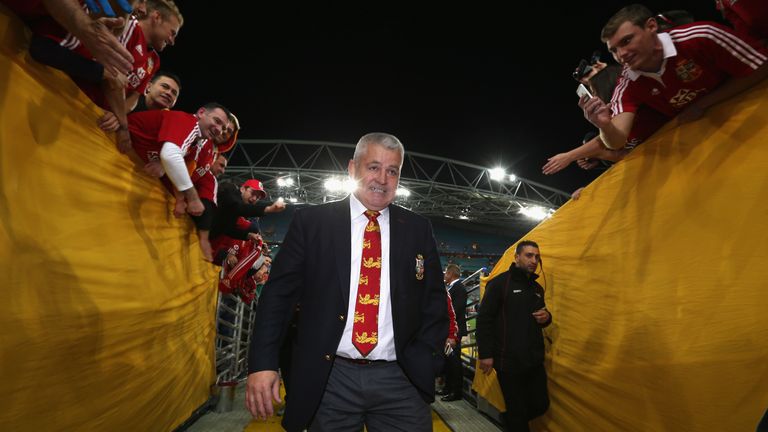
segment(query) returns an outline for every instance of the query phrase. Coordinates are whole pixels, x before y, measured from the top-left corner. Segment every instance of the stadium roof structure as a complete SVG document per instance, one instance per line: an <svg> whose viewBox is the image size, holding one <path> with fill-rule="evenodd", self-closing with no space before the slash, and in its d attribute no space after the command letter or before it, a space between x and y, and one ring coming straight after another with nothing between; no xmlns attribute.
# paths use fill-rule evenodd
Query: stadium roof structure
<svg viewBox="0 0 768 432"><path fill-rule="evenodd" d="M460 220L505 228L530 229L540 220L547 217L568 200L570 195L562 191L490 168L444 158L406 151L396 203L427 217ZM353 185L347 175L347 165L354 152L354 144L289 140L240 139L231 154L224 179L241 182L249 178L260 179L272 198L282 197L295 205L318 204L339 199L345 196Z"/></svg>

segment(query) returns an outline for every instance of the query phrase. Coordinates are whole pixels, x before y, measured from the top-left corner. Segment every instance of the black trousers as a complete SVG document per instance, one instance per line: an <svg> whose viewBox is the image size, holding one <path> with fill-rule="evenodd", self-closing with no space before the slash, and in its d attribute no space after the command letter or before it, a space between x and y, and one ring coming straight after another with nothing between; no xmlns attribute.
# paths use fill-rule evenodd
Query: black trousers
<svg viewBox="0 0 768 432"><path fill-rule="evenodd" d="M452 353L446 359L444 370L446 379L444 390L446 394L453 395L462 395L462 365L460 356L461 354L461 343L458 342Z"/></svg>
<svg viewBox="0 0 768 432"><path fill-rule="evenodd" d="M507 410L505 414L506 426L506 432L526 432L530 430L528 424L530 420L544 414L549 406L549 402L546 373L543 364L523 371L497 371L497 376L504 398Z"/></svg>

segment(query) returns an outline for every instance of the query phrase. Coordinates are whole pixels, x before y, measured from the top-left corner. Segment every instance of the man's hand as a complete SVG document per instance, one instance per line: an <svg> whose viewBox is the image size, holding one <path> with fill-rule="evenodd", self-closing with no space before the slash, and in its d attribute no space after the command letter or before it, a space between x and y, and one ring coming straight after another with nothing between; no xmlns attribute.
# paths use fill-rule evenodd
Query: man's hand
<svg viewBox="0 0 768 432"><path fill-rule="evenodd" d="M226 258L226 264L231 268L235 266L237 264L238 260L235 254L228 254Z"/></svg>
<svg viewBox="0 0 768 432"><path fill-rule="evenodd" d="M561 153L549 158L547 163L542 167L543 174L548 175L554 174L560 171L568 166L572 161L571 157L569 157L567 153Z"/></svg>
<svg viewBox="0 0 768 432"><path fill-rule="evenodd" d="M165 173L162 163L158 160L148 161L144 166L144 171L151 176L158 178L162 177Z"/></svg>
<svg viewBox="0 0 768 432"><path fill-rule="evenodd" d="M176 199L173 211L174 218L180 218L186 215L187 205L186 201L183 195L178 195Z"/></svg>
<svg viewBox="0 0 768 432"><path fill-rule="evenodd" d="M286 206L285 202L281 199L277 199L274 203L264 209L265 213L276 213L281 212L285 210Z"/></svg>
<svg viewBox="0 0 768 432"><path fill-rule="evenodd" d="M109 111L105 111L103 116L98 120L98 127L106 132L112 132L117 131L120 126L119 120L115 114Z"/></svg>
<svg viewBox="0 0 768 432"><path fill-rule="evenodd" d="M599 165L599 160L591 158L583 158L585 159L580 159L576 162L579 167L586 170L592 169Z"/></svg>
<svg viewBox="0 0 768 432"><path fill-rule="evenodd" d="M550 315L548 311L546 309L542 308L532 313L533 317L536 319L537 323L542 324L546 323L549 319Z"/></svg>
<svg viewBox="0 0 768 432"><path fill-rule="evenodd" d="M452 346L450 347L455 348L457 344L457 340L452 338L447 338L446 340L446 344Z"/></svg>
<svg viewBox="0 0 768 432"><path fill-rule="evenodd" d="M584 189L584 187L582 187L578 189L571 194L571 198L574 200L578 200L580 198L581 194Z"/></svg>
<svg viewBox="0 0 768 432"><path fill-rule="evenodd" d="M583 110L585 118L591 123L601 129L611 124L611 113L609 108L602 100L597 97L589 98L585 96L580 99L578 104Z"/></svg>
<svg viewBox="0 0 768 432"><path fill-rule="evenodd" d="M247 234L247 238L255 242L255 243L262 242L262 237L260 233L255 233L251 232Z"/></svg>
<svg viewBox="0 0 768 432"><path fill-rule="evenodd" d="M111 30L121 27L125 25L125 20L121 18L99 18L90 22L86 27L77 32L72 31L81 41L86 48L91 52L96 61L103 65L108 72L115 76L129 73L133 67L133 58L129 51L120 43Z"/></svg>
<svg viewBox="0 0 768 432"><path fill-rule="evenodd" d="M478 365L480 369L485 375L489 375L490 374L492 369L493 369L493 358L487 358L485 359L479 359L478 361Z"/></svg>
<svg viewBox="0 0 768 432"><path fill-rule="evenodd" d="M252 373L248 375L246 387L246 406L254 418L267 420L266 419L274 414L272 400L278 403L282 402L279 393L279 377L276 371L268 370Z"/></svg>
<svg viewBox="0 0 768 432"><path fill-rule="evenodd" d="M191 215L196 216L201 216L205 209L205 207L198 197L197 199L187 200L187 207L186 211Z"/></svg>

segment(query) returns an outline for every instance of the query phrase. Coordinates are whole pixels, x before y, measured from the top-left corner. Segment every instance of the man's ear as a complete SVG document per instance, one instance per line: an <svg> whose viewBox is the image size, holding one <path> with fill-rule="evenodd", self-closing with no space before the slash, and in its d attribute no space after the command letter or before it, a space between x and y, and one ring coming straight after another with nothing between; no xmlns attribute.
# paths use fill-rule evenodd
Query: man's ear
<svg viewBox="0 0 768 432"><path fill-rule="evenodd" d="M651 17L646 21L645 26L646 29L657 33L658 31L658 23L654 17Z"/></svg>

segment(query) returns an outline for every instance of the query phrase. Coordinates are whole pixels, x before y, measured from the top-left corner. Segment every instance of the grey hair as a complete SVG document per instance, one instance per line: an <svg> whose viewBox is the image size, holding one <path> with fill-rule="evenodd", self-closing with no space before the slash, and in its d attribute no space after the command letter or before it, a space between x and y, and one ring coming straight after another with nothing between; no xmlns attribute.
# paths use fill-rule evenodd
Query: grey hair
<svg viewBox="0 0 768 432"><path fill-rule="evenodd" d="M371 144L381 145L388 150L395 150L399 152L401 156L401 166L404 155L404 147L398 138L393 135L385 133L376 132L372 133L369 133L360 138L355 148L353 159L354 163L358 163L361 157L367 153L368 145Z"/></svg>
<svg viewBox="0 0 768 432"><path fill-rule="evenodd" d="M457 264L451 263L446 266L445 274L446 273L451 273L455 275L456 277L460 277L461 275L461 270L459 266Z"/></svg>

